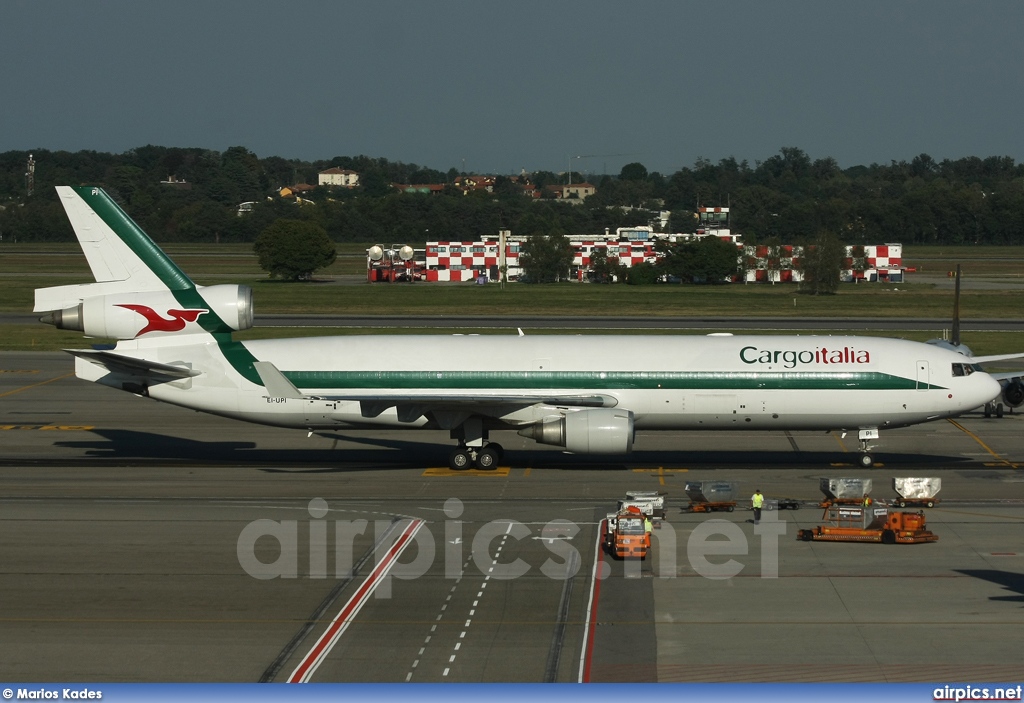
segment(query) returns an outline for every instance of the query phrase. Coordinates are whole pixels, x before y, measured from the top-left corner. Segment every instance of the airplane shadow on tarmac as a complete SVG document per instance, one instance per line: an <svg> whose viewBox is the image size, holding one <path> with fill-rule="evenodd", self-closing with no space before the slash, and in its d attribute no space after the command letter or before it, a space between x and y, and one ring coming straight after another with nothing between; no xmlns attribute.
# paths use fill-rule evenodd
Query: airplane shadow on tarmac
<svg viewBox="0 0 1024 703"><path fill-rule="evenodd" d="M957 569L959 573L976 578L988 581L1020 595L993 596L988 600L1024 604L1024 574L992 569Z"/></svg>
<svg viewBox="0 0 1024 703"><path fill-rule="evenodd" d="M227 440L207 441L133 430L98 428L90 431L96 439L56 442L53 446L81 450L84 463L94 464L97 459L120 464L129 461L136 463L174 462L208 464L246 464L270 472L340 472L406 468L447 467L449 454L454 445L395 438L365 437L335 433L318 433L319 437L346 442L346 448L258 448L256 442ZM789 468L821 471L842 468L863 472L854 461L855 455L832 452L803 452L730 449L717 451L656 450L652 451L637 450L625 457L570 454L556 449L539 447L523 450L508 450L501 464L512 468L625 471L640 468L698 468L702 471L767 468ZM909 453L889 454L875 453L876 462L886 469L910 469L973 468L972 463L962 457ZM69 457L52 458L55 463L69 464Z"/></svg>

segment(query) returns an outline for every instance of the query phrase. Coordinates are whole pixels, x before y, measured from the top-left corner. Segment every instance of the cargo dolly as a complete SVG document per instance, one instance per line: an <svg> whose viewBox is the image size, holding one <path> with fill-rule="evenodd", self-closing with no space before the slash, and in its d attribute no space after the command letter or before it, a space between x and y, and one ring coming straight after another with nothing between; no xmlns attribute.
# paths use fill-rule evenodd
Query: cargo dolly
<svg viewBox="0 0 1024 703"><path fill-rule="evenodd" d="M700 482L686 482L685 490L690 500L688 510L692 512L705 512L722 511L733 512L737 504L735 497L738 490L738 483L722 481L704 481Z"/></svg>
<svg viewBox="0 0 1024 703"><path fill-rule="evenodd" d="M892 479L893 488L898 496L893 502L900 507L921 507L932 508L941 501L936 496L941 488L941 479L936 477L898 477Z"/></svg>
<svg viewBox="0 0 1024 703"><path fill-rule="evenodd" d="M768 499L764 501L764 510L784 510L788 509L797 510L801 507L802 503L799 499L781 498L783 499Z"/></svg>
<svg viewBox="0 0 1024 703"><path fill-rule="evenodd" d="M834 505L863 506L865 500L872 490L872 480L855 478L820 478L819 487L825 498L818 506L826 509Z"/></svg>

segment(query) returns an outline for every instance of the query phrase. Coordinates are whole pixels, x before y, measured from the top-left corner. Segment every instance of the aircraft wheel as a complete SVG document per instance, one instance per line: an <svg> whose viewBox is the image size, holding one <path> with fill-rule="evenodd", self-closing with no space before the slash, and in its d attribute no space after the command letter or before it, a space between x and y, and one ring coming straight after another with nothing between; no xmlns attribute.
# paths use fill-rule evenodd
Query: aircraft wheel
<svg viewBox="0 0 1024 703"><path fill-rule="evenodd" d="M464 470L472 468L473 462L472 456L467 448L461 447L454 450L450 456L450 468L453 470Z"/></svg>
<svg viewBox="0 0 1024 703"><path fill-rule="evenodd" d="M992 403L986 403L984 407L984 418L991 418L992 414Z"/></svg>
<svg viewBox="0 0 1024 703"><path fill-rule="evenodd" d="M863 453L859 458L859 463L861 467L866 468L870 468L874 465L874 460L872 456L867 453Z"/></svg>
<svg viewBox="0 0 1024 703"><path fill-rule="evenodd" d="M1004 414L1004 405L1001 403L997 403L996 408L995 414L997 418L1002 418Z"/></svg>
<svg viewBox="0 0 1024 703"><path fill-rule="evenodd" d="M486 445L485 449L489 449L494 451L497 455L499 461L504 460L504 449L501 444L495 443L490 443Z"/></svg>
<svg viewBox="0 0 1024 703"><path fill-rule="evenodd" d="M477 467L483 470L491 470L497 467L499 459L499 453L496 451L489 445L478 452L476 460Z"/></svg>

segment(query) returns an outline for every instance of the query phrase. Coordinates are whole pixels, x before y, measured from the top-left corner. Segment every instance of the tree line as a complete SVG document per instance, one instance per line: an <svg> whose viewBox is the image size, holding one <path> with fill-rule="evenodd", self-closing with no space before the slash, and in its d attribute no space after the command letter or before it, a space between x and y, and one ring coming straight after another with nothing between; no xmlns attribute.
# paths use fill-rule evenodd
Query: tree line
<svg viewBox="0 0 1024 703"><path fill-rule="evenodd" d="M911 160L842 169L831 157L813 160L799 148L789 147L754 165L730 157L714 163L704 158L671 174L650 173L641 163L626 164L617 176L536 172L529 176L535 186L590 180L598 192L579 204L547 198L527 199L511 178L498 177L493 193L472 192L467 195L452 187L437 195L399 193L391 183L452 183L460 173L364 156L312 161L258 156L242 146L222 151L147 145L121 154L37 150L34 195L26 197L26 151L0 152L0 235L6 241L69 241L74 239L52 186L84 184L103 186L148 233L160 242L252 242L277 220L298 220L321 226L335 242L423 244L427 240L470 240L508 228L515 234L595 234L650 222L654 211L670 210L670 232L693 232L697 206L731 206L733 227L750 244L772 240L804 245L828 231L848 245L899 242L906 244L1024 244L1024 165L1007 156L936 161L924 153ZM353 190L318 187L305 196L305 205L277 197L279 187L305 182L316 185L318 172L335 166L360 173L360 186ZM238 216L239 203L254 202L250 213ZM189 187L160 183L172 176Z"/></svg>

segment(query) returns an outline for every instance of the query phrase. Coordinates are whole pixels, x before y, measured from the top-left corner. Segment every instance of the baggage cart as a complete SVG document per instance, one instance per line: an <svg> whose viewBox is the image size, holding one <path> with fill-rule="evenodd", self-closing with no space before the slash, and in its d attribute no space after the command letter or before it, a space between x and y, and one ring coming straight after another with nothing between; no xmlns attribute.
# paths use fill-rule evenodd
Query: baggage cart
<svg viewBox="0 0 1024 703"><path fill-rule="evenodd" d="M850 478L821 478L819 482L819 488L826 498L820 503L820 507L827 508L833 505L862 505L866 497L872 492L872 479Z"/></svg>
<svg viewBox="0 0 1024 703"><path fill-rule="evenodd" d="M941 489L941 478L935 477L893 477L892 486L898 497L894 502L900 507L923 507L932 508L941 501L936 496Z"/></svg>
<svg viewBox="0 0 1024 703"><path fill-rule="evenodd" d="M685 490L690 500L688 508L691 512L734 511L737 504L735 498L738 491L738 483L723 481L702 481L698 482L686 482Z"/></svg>

